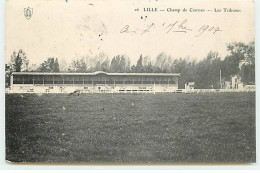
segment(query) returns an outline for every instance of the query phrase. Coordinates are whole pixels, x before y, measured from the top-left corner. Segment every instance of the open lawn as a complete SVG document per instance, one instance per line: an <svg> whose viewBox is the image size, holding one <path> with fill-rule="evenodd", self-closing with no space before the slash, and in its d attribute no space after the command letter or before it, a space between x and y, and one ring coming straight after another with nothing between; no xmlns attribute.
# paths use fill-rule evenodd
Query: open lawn
<svg viewBox="0 0 260 173"><path fill-rule="evenodd" d="M41 95L31 94L6 94L6 159L13 162L69 162L73 163L77 162L98 163L164 163L168 164L177 163L245 163L256 161L255 127L255 93L218 93L196 94L180 94L165 94L83 94L79 96L70 96L66 94L47 94Z"/></svg>

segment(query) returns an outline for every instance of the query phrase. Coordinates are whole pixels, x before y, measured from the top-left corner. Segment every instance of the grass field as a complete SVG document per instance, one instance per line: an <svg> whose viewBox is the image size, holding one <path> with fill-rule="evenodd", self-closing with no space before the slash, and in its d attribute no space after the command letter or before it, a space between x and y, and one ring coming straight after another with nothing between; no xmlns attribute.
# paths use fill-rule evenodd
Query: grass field
<svg viewBox="0 0 260 173"><path fill-rule="evenodd" d="M196 94L176 94L142 94L138 95L122 94L85 94L78 96L71 96L60 94L31 95L27 94L6 94L6 159L15 162L66 162L108 163L164 163L168 164L177 163L247 163L256 161L255 126L255 93L218 93Z"/></svg>

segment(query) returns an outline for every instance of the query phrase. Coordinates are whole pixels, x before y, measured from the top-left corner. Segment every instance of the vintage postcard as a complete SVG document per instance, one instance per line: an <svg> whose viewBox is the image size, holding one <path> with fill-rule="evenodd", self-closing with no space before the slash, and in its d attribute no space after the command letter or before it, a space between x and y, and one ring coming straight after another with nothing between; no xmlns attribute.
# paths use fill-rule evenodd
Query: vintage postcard
<svg viewBox="0 0 260 173"><path fill-rule="evenodd" d="M256 162L256 141L255 34L254 1L212 1L128 0L124 1L114 0L6 0L6 28L5 101L6 161L11 162L35 163L110 164L117 165L132 164L170 165L177 164L247 164Z"/></svg>

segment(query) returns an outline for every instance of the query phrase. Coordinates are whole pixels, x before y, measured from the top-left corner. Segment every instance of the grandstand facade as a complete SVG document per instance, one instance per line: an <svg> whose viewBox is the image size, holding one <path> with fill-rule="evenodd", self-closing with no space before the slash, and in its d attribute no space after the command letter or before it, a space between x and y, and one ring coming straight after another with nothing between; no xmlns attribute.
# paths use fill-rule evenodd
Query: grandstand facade
<svg viewBox="0 0 260 173"><path fill-rule="evenodd" d="M9 92L12 93L70 93L74 92L87 93L142 93L169 92L176 92L178 89L178 79L180 76L180 74L168 73L107 73L100 71L92 73L50 73L28 72L13 72L11 76Z"/></svg>

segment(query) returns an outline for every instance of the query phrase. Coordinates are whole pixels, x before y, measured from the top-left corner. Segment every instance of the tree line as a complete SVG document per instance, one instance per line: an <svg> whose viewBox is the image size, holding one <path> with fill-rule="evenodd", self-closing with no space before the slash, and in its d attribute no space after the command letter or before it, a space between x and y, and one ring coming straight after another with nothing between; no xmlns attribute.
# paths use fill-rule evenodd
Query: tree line
<svg viewBox="0 0 260 173"><path fill-rule="evenodd" d="M15 51L11 56L10 69L17 72L21 71L44 72L90 72L101 71L115 73L115 72L122 73L180 73L181 75L179 82L179 88L184 88L184 84L187 82L195 82L195 88L220 88L220 69L221 71L222 82L230 80L232 76L236 75L240 76L243 83L246 84L255 84L255 47L254 42L247 44L239 42L235 42L227 45L228 54L222 59L218 52L210 51L202 60L198 61L194 59L182 58L174 59L169 55L164 54L166 53L161 53L153 60L148 56L140 55L140 56L136 63L131 65L130 58L125 55L119 55L115 56L110 60L103 52L94 57L90 57L86 56L72 60L68 67L58 62L58 58L50 57L45 61L41 63L37 69L30 69L28 60L24 51L20 50L16 53Z"/></svg>

